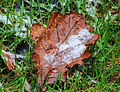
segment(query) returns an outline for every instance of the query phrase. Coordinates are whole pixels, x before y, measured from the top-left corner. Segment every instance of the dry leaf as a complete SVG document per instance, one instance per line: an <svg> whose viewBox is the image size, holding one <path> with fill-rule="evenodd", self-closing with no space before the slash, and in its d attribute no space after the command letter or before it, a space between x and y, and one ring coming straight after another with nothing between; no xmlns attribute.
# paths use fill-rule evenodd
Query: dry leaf
<svg viewBox="0 0 120 92"><path fill-rule="evenodd" d="M30 29L30 35L35 44L34 49L35 53L33 54L31 54L31 58L36 61L35 66L38 70L38 77L39 77L38 81L41 88L41 85L43 85L48 75L49 77L47 83L48 84L54 83L59 74L61 74L61 81L63 81L63 83L66 79L65 72L67 71L67 67L71 67L71 68L76 64L78 64L83 65L84 63L82 60L86 58L89 58L91 54L85 51L87 48L89 44L94 44L95 42L99 37L99 35L97 34L92 34L89 32L93 30L93 28L89 25L85 24L85 19L83 15L82 14L78 14L71 12L70 14L66 13L65 15L61 15L60 13L56 12L55 13L54 12L49 20L49 23L47 27L45 28L41 25L38 23L33 24L31 28Z"/></svg>
<svg viewBox="0 0 120 92"><path fill-rule="evenodd" d="M5 51L4 48L2 48L1 55L3 59L4 59L7 66L9 70L13 70L15 68L14 65L18 66L16 67L19 68L21 67L15 62L15 54L14 54L9 51ZM16 54L16 58L24 58L24 56Z"/></svg>
<svg viewBox="0 0 120 92"><path fill-rule="evenodd" d="M2 49L2 50L1 54L3 59L5 59L6 63L7 66L9 70L13 70L14 68L13 62L15 62L15 55Z"/></svg>

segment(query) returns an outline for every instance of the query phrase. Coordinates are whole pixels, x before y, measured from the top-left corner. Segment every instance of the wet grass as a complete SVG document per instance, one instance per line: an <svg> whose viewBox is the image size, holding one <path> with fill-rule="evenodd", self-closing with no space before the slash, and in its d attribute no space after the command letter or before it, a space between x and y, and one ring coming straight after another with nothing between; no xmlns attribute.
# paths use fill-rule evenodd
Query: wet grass
<svg viewBox="0 0 120 92"><path fill-rule="evenodd" d="M4 1L0 2L0 38L0 54L2 50L2 46L6 45L5 46L5 49L17 55L19 50L24 57L25 55L25 58L20 59L16 59L16 63L19 64L20 68L19 69L16 65L14 70L12 71L8 70L4 60L0 59L0 91L5 92L3 91L12 92L23 92L26 90L24 86L26 80L30 86L31 91L34 92L39 92L40 90L38 86L37 79L37 71L33 64L33 62L35 62L30 59L30 54L33 50L33 48L34 44L29 35L29 31L32 24L36 22L38 22L44 26L46 27L47 25L47 20L51 15L53 12L58 11L63 15L67 12L73 11L79 13L83 13L86 19L85 20L86 24L88 24L95 28L94 29L93 33L99 33L100 37L99 38L94 45L90 45L87 51L91 53L92 55L83 66L76 65L66 73L67 77L67 81L65 83L61 83L61 82L56 80L56 82L55 83L51 85L47 85L47 91L63 91L67 92L71 91L71 90L76 92L79 91L91 91L89 92L98 91L106 91L110 92L113 91L117 92L120 91L120 38L119 40L120 34L120 11L119 13L120 0L116 1L108 0L101 0L95 1L89 2L91 1L83 0L82 2L77 0L58 0L57 2L52 0L49 2L50 1L42 2L33 2L32 0L28 1L29 0L19 2L16 0L8 0ZM19 48L23 48L24 50L19 49ZM24 46L25 45L23 43L28 44Z"/></svg>

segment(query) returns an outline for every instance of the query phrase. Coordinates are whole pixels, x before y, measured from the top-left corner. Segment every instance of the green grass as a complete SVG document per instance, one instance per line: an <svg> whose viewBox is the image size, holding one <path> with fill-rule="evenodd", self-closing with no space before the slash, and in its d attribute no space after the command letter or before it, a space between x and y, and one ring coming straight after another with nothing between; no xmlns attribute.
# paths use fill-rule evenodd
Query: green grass
<svg viewBox="0 0 120 92"><path fill-rule="evenodd" d="M4 60L0 59L0 92L23 92L26 90L24 86L24 81L28 81L31 91L34 92L34 91L39 92L40 90L37 81L37 71L33 64L33 62L30 58L30 54L33 50L33 48L34 44L29 35L29 31L32 24L36 22L38 22L44 26L46 27L47 25L48 24L44 21L52 15L53 12L58 11L63 15L67 12L74 11L72 12L83 13L85 17L85 22L93 27L94 27L94 29L93 33L99 33L100 37L99 38L96 42L95 45L90 45L87 51L91 53L92 54L91 56L83 66L76 65L72 69L68 69L68 72L66 73L67 77L67 81L64 83L60 83L62 82L55 80L57 81L53 84L49 85L46 86L48 87L47 92L52 91L57 91L70 92L71 90L77 92L77 91L90 92L96 91L113 92L119 92L120 90L120 35L120 11L119 13L120 0L112 1L114 0L96 0L101 2L97 2L94 0L91 3L86 0L80 1L82 0L58 0L57 4L52 4L53 0L48 1L44 3L36 3L31 1L27 2L29 0L22 1L20 6L17 0L4 0L0 2L0 15L5 16L6 16L6 20L4 22L1 18L0 21L0 54L5 41L7 44L4 49L9 50L13 53L16 54L16 49L18 44L22 42L26 42L29 44L28 49L28 51L24 54L25 58L22 59L21 64L16 59L16 63L19 64L20 68L19 69L16 65L14 70L13 71L9 71L6 65ZM19 9L15 9L17 3L19 7ZM111 17L116 14L116 15L115 19ZM19 30L19 34L17 36L16 34ZM116 11L110 14L113 10L115 10ZM28 3L27 7L25 3L24 2ZM108 18L104 17L108 15ZM23 26L26 29L22 29ZM15 26L18 25L17 27ZM22 34L21 36L19 35Z"/></svg>

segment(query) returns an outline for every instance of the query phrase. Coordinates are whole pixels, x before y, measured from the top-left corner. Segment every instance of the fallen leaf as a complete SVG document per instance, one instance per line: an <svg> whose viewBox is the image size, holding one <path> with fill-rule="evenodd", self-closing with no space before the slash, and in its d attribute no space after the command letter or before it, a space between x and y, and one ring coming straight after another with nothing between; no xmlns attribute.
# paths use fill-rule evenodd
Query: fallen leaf
<svg viewBox="0 0 120 92"><path fill-rule="evenodd" d="M5 59L6 63L7 66L9 70L13 70L14 68L14 66L12 62L15 62L15 55L2 49L2 50L1 54L3 59Z"/></svg>
<svg viewBox="0 0 120 92"><path fill-rule="evenodd" d="M35 66L38 70L38 82L40 86L44 84L48 76L48 80L46 84L50 84L55 82L57 77L61 74L61 79L58 80L61 80L62 82L66 81L66 79L65 72L67 71L67 67L72 67L77 64L83 65L84 63L82 60L91 56L91 54L85 51L87 48L89 44L94 44L95 42L99 37L99 35L97 34L92 34L89 32L93 30L93 28L89 25L85 24L85 19L83 15L82 14L78 14L71 12L70 14L66 13L65 15L61 15L60 13L56 12L55 13L54 12L49 20L49 23L47 27L46 28L41 25L42 24L37 23L33 24L31 28L30 29L30 35L35 44L34 49L35 53L33 54L31 54L31 58L36 61Z"/></svg>
<svg viewBox="0 0 120 92"><path fill-rule="evenodd" d="M19 58L24 58L24 56L16 54L16 57L15 56L15 54L14 54L9 51L5 51L5 50L6 49L2 48L1 55L2 59L4 59L7 66L9 70L14 70L15 66L14 68L14 65L18 67L16 68L20 68L20 66L15 62L15 58Z"/></svg>

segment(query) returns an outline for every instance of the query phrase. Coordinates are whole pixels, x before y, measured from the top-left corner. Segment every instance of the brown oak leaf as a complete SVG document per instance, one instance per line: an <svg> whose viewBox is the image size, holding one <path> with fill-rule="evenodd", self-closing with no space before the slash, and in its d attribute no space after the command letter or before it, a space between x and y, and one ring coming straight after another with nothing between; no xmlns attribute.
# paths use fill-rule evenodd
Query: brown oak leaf
<svg viewBox="0 0 120 92"><path fill-rule="evenodd" d="M67 67L73 68L72 67L76 64L78 64L83 65L84 63L82 60L86 58L88 58L92 55L89 53L84 51L87 49L87 48L89 44L94 44L95 42L99 37L99 35L97 34L92 34L89 32L93 30L93 28L89 25L85 24L85 19L83 15L84 14L78 14L71 12L70 14L66 13L65 15L61 15L59 12L54 12L49 20L49 23L47 27L46 28L41 25L42 24L37 23L33 24L31 28L30 29L30 35L35 44L34 49L35 53L33 54L31 54L31 58L36 61L35 66L38 70L38 80L40 87L43 85L48 75L48 80L46 84L50 84L55 82L57 77L61 74L61 81L63 81L63 83L66 79L65 72L67 71Z"/></svg>

